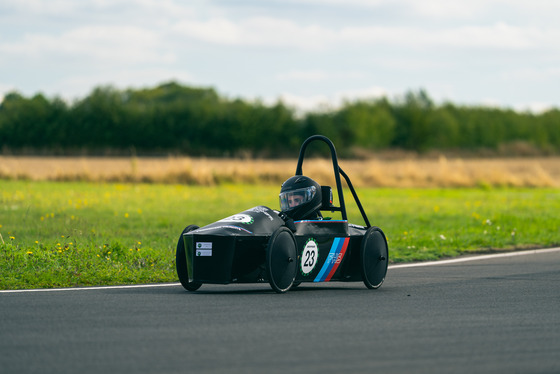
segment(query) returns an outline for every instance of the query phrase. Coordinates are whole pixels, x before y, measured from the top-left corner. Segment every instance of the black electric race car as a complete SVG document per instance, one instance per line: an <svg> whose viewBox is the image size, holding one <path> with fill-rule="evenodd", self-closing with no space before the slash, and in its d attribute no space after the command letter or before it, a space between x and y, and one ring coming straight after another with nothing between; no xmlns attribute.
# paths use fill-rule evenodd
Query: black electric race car
<svg viewBox="0 0 560 374"><path fill-rule="evenodd" d="M282 211L277 211L264 206L257 206L200 228L195 225L186 226L179 239L176 252L176 268L180 282L187 291L196 291L203 283L218 284L268 282L274 291L283 293L303 282L362 281L370 289L379 288L385 279L388 265L388 247L385 235L380 228L371 226L348 175L339 167L335 147L329 139L318 134L307 139L301 146L295 175L283 184L280 196ZM323 141L330 149L339 202L339 206L333 205L332 188L325 186L320 186L302 174L302 167L307 146L314 141ZM341 180L343 176L367 226L354 225L348 222ZM321 212L340 212L341 220L323 218Z"/></svg>

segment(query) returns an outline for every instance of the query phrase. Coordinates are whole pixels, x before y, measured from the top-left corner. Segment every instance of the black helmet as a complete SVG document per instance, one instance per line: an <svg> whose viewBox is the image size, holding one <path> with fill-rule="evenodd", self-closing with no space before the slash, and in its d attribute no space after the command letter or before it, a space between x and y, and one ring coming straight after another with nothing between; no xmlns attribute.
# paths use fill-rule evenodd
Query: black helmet
<svg viewBox="0 0 560 374"><path fill-rule="evenodd" d="M322 206L322 197L320 185L308 177L299 175L297 175L288 179L282 184L281 191L279 195L281 211L285 213L290 217L296 220L309 218Z"/></svg>

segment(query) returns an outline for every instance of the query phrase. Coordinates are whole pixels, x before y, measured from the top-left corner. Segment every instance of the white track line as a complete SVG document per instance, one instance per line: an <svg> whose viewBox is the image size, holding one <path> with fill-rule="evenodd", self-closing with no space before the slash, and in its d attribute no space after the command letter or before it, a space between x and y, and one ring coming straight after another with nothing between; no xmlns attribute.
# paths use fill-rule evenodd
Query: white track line
<svg viewBox="0 0 560 374"><path fill-rule="evenodd" d="M518 251L503 253L499 253L493 254L464 257L445 260L425 262L412 263L391 265L387 268L394 269L416 267L434 266L441 265L482 260L497 258L518 256L540 254L555 252L560 251L560 247L557 248L539 249L534 250Z"/></svg>
<svg viewBox="0 0 560 374"><path fill-rule="evenodd" d="M0 293L14 293L37 292L46 292L69 291L99 290L127 289L136 288L150 288L161 287L178 286L181 284L177 282L178 283L167 283L151 284L133 285L111 286L100 286L82 287L78 287L42 289L33 289L11 290L0 290Z"/></svg>
<svg viewBox="0 0 560 374"><path fill-rule="evenodd" d="M505 257L509 257L556 252L560 252L560 247L556 248L542 249L502 253L459 258L446 260L425 262L391 265L387 268L391 270L403 268L434 266L481 260ZM18 293L41 292L79 291L100 290L130 289L139 288L155 288L162 287L179 286L181 283L163 283L159 284L128 285L116 286L102 286L80 287L61 288L41 289L6 290L0 290L0 293Z"/></svg>

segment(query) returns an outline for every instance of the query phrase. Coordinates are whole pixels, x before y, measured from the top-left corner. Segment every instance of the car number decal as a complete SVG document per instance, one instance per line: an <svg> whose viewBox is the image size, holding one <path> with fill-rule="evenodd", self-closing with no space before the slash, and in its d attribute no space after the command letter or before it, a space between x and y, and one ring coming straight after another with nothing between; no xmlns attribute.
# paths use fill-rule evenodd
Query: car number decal
<svg viewBox="0 0 560 374"><path fill-rule="evenodd" d="M320 282L329 281L332 277L338 268L344 256L348 246L350 238L341 238L337 237L334 240L328 255L322 267L317 276L314 280L314 282Z"/></svg>
<svg viewBox="0 0 560 374"><path fill-rule="evenodd" d="M303 275L307 275L313 271L318 260L319 252L317 242L313 238L309 238L307 242L302 253L300 266L302 271Z"/></svg>

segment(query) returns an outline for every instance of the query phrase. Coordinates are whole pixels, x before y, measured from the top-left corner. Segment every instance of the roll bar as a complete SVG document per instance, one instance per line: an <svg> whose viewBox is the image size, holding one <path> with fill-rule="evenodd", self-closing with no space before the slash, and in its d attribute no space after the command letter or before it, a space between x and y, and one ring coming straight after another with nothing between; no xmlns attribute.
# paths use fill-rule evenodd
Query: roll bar
<svg viewBox="0 0 560 374"><path fill-rule="evenodd" d="M312 141L321 141L327 144L330 149L332 161L339 201L339 207L330 207L329 210L334 211L340 211L343 220L348 220L344 198L342 185L340 176L343 176L353 196L355 201L368 228L371 227L370 223L354 188L348 176L339 166L335 147L331 140L325 136L321 135L313 135L304 141L301 147L300 151L295 175L303 175L302 167L307 147Z"/></svg>

